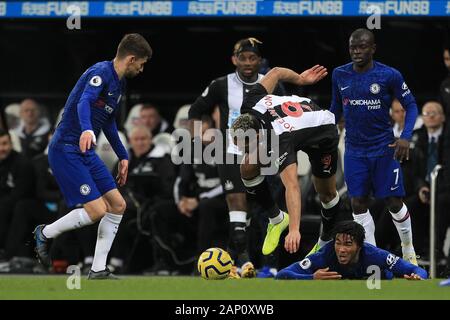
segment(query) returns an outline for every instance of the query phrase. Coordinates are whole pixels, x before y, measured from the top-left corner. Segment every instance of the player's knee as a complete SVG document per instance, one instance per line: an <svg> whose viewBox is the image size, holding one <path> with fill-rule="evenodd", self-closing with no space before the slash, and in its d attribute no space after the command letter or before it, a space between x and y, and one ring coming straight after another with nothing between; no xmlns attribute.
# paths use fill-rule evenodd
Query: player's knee
<svg viewBox="0 0 450 320"><path fill-rule="evenodd" d="M122 214L125 212L126 208L126 203L124 199L122 198L119 200L118 200L113 204L111 209L111 213L118 214Z"/></svg>
<svg viewBox="0 0 450 320"><path fill-rule="evenodd" d="M259 167L257 164L243 163L240 165L240 169L241 177L244 179L250 179L255 177L259 175L260 173Z"/></svg>
<svg viewBox="0 0 450 320"><path fill-rule="evenodd" d="M328 203L332 201L332 200L336 198L337 194L335 189L332 189L324 191L320 193L319 194L319 198L322 203Z"/></svg>
<svg viewBox="0 0 450 320"><path fill-rule="evenodd" d="M246 205L246 197L245 193L232 193L226 195L226 199L229 209L229 211L245 211L247 210Z"/></svg>
<svg viewBox="0 0 450 320"><path fill-rule="evenodd" d="M368 202L366 199L358 198L352 198L351 203L353 211L356 214L361 214L367 212L368 208Z"/></svg>
<svg viewBox="0 0 450 320"><path fill-rule="evenodd" d="M402 209L403 205L403 202L401 198L397 197L390 197L386 199L386 203L390 212L394 212L394 213L398 212Z"/></svg>

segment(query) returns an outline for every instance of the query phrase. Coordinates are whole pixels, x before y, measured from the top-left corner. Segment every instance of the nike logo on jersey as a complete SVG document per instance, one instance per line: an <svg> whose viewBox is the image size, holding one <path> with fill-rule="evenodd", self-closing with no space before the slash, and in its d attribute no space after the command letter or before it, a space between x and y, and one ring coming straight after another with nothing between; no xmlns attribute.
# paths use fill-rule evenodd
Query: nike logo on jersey
<svg viewBox="0 0 450 320"><path fill-rule="evenodd" d="M392 191L396 190L399 186L394 186L396 187L392 187L390 188L391 190Z"/></svg>
<svg viewBox="0 0 450 320"><path fill-rule="evenodd" d="M113 96L114 94L110 92L108 92L108 96Z"/></svg>
<svg viewBox="0 0 450 320"><path fill-rule="evenodd" d="M341 87L340 90L343 91L350 87L351 86L347 86L345 87Z"/></svg>

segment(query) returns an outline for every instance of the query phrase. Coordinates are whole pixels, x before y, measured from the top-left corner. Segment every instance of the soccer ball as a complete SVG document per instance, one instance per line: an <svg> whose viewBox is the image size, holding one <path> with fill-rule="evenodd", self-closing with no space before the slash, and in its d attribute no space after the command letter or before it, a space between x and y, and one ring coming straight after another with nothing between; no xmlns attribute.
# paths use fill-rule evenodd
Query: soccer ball
<svg viewBox="0 0 450 320"><path fill-rule="evenodd" d="M209 280L218 280L227 278L228 274L229 274L233 264L233 261L230 256L228 252L220 248L209 248L200 255L198 262L198 270L202 277L203 278Z"/></svg>

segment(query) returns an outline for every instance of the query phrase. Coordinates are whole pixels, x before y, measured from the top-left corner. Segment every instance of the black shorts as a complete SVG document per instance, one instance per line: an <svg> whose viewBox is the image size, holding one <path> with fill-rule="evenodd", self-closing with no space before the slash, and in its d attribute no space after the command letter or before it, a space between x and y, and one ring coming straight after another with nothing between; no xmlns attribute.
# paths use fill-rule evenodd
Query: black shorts
<svg viewBox="0 0 450 320"><path fill-rule="evenodd" d="M246 189L242 181L240 173L240 166L239 162L232 164L218 164L218 171L223 189L226 194L237 193L246 193Z"/></svg>
<svg viewBox="0 0 450 320"><path fill-rule="evenodd" d="M328 178L334 175L337 169L338 147L339 137L335 125L327 125L318 127L305 129L280 136L278 166L279 172L283 171L289 165L297 162L297 152L301 150L308 154L311 165L313 175L319 178ZM303 164L298 163L299 167Z"/></svg>

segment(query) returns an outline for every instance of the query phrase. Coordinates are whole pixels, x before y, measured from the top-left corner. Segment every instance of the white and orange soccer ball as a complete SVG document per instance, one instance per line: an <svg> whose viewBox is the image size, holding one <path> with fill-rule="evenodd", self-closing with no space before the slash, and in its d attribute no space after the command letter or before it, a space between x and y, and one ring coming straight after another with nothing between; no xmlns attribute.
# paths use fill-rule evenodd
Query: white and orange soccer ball
<svg viewBox="0 0 450 320"><path fill-rule="evenodd" d="M233 262L228 252L220 248L209 248L202 253L199 258L198 263L198 270L202 278L209 280L219 280L227 278L232 268Z"/></svg>

